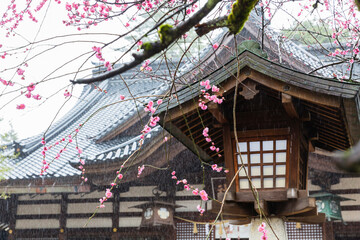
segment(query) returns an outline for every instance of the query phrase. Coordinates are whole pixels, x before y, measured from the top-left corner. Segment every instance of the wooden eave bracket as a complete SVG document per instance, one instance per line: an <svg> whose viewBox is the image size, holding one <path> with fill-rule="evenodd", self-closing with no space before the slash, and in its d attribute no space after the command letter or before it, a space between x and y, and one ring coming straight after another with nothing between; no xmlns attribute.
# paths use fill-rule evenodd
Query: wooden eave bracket
<svg viewBox="0 0 360 240"><path fill-rule="evenodd" d="M295 107L293 103L293 101L292 96L289 95L285 93L281 93L281 97L282 103L284 107L285 110L290 117L293 118L299 119L299 115L298 112Z"/></svg>
<svg viewBox="0 0 360 240"><path fill-rule="evenodd" d="M308 197L306 198L302 198L294 199L281 203L277 204L275 208L275 215L280 216L289 216L303 213L316 209L316 202L315 198L312 198Z"/></svg>
<svg viewBox="0 0 360 240"><path fill-rule="evenodd" d="M223 209L222 214L228 216L232 217L231 216L235 219L239 217L245 217L252 216L256 213L253 210L253 208L249 207L249 204L243 203L225 202L222 211ZM211 212L216 213L218 213L220 211L221 207L222 204L220 202L216 201L212 201L212 207Z"/></svg>
<svg viewBox="0 0 360 240"><path fill-rule="evenodd" d="M227 124L228 122L228 121L223 113L220 108L218 104L211 102L208 105L208 109L209 111L218 122L222 124Z"/></svg>

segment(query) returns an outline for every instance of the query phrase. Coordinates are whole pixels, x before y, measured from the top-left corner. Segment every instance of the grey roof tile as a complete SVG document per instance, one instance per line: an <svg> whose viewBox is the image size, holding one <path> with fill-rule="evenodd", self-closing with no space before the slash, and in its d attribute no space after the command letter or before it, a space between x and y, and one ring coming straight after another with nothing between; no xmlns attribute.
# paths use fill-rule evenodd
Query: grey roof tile
<svg viewBox="0 0 360 240"><path fill-rule="evenodd" d="M149 99L139 98L137 101L131 100L131 93L134 97L147 96L150 94L157 94L162 93L169 87L163 82L152 79L142 73L138 74L133 78L137 69L123 75L127 83L127 87L120 78L116 78L102 82L99 87L108 91L107 94L102 93L89 86L84 87L83 93L75 106L61 119L50 128L46 135L47 146L54 144L64 138L75 131L80 125L86 122L80 130L77 136L79 148L83 150L82 157L88 161L104 161L111 158L115 159L128 154L136 149L137 143L139 136L125 136L115 140L97 144L96 145L95 141L108 134L125 122L132 116L137 113L137 109L141 111L144 105ZM6 178L11 179L28 179L39 178L43 157L41 153L43 146L41 143L42 134L37 135L20 141L19 145L21 149L22 156L17 159L9 160L8 165L13 168L6 174ZM79 161L77 149L75 149L75 138L73 138L73 143L68 146L59 159L55 159L56 154L64 147L64 141L47 152L46 156L47 162L52 161L44 177L59 177L79 175L82 173L71 165ZM124 95L128 101L120 102L119 95ZM14 145L8 149L9 153L14 151ZM102 108L97 115L93 113ZM114 148L114 146L122 144L120 147Z"/></svg>

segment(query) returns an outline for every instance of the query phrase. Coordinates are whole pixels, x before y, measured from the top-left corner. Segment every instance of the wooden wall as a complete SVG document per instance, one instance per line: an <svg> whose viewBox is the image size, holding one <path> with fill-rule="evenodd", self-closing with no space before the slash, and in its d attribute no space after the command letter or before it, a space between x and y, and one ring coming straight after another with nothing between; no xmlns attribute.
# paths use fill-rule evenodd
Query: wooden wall
<svg viewBox="0 0 360 240"><path fill-rule="evenodd" d="M96 191L85 194L63 194L53 195L49 194L35 195L19 195L16 213L16 219L15 230L12 235L17 237L30 237L29 234L35 237L39 235L50 238L59 236L61 240L82 232L92 233L92 236L103 235L111 236L125 231L131 232L140 226L141 220L142 210L132 207L151 200L155 197L152 192L155 186L135 186L129 188L128 192L118 193L114 193L113 197L105 203L105 208L97 208L99 205L99 198L104 196L105 191ZM188 218L190 216L200 217L199 216L196 206L201 202L199 196L194 196L191 191L183 191L176 192L175 199L175 203L184 206L176 209L176 216ZM95 211L97 212L94 218L89 222L89 218ZM165 201L165 193L161 193L160 199ZM196 187L201 188L201 185L193 185Z"/></svg>

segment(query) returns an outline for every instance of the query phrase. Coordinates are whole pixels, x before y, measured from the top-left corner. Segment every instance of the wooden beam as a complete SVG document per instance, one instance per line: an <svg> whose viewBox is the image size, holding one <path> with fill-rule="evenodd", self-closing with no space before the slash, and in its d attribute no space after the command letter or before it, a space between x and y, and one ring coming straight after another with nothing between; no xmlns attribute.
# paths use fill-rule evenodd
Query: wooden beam
<svg viewBox="0 0 360 240"><path fill-rule="evenodd" d="M324 223L326 219L325 214L323 213L319 213L318 215L308 216L296 216L298 215L287 217L286 219L291 222L300 222L310 224L317 224ZM324 238L322 239L326 239L328 238Z"/></svg>
<svg viewBox="0 0 360 240"><path fill-rule="evenodd" d="M165 120L160 121L162 122L167 122L172 121L195 110L199 107L198 104L197 97L196 99L192 99L187 102L181 104L169 110L163 114L161 114L160 118ZM164 117L165 115L165 119Z"/></svg>
<svg viewBox="0 0 360 240"><path fill-rule="evenodd" d="M285 190L273 190L269 191L260 191L258 192L259 196L259 199L262 200L262 199L267 201L278 202L286 201L288 200L287 195L287 191ZM253 203L255 200L252 192L250 190L248 191L244 191L228 194L230 193L227 194L226 199L228 201L242 202ZM223 194L219 194L219 199L223 199Z"/></svg>
<svg viewBox="0 0 360 240"><path fill-rule="evenodd" d="M192 140L188 137L179 129L176 126L170 122L166 122L163 127L176 138L182 143L189 149L201 158L202 160L207 161L208 161L212 160L210 156L202 149L199 146L192 142Z"/></svg>
<svg viewBox="0 0 360 240"><path fill-rule="evenodd" d="M236 225L243 225L250 224L251 222L251 218L249 217L245 217L247 218L243 218L231 220L230 219L229 224Z"/></svg>
<svg viewBox="0 0 360 240"><path fill-rule="evenodd" d="M279 81L279 80L254 70L255 71L251 71L249 78L265 86L280 92L286 92L288 95L317 104L338 108L340 107L340 97L328 95L312 91L289 84L283 81Z"/></svg>
<svg viewBox="0 0 360 240"><path fill-rule="evenodd" d="M221 111L219 106L220 105L212 102L211 101L208 105L208 109L209 111L218 122L222 124L228 123L228 122L224 115Z"/></svg>
<svg viewBox="0 0 360 240"><path fill-rule="evenodd" d="M274 213L278 216L288 216L302 213L310 211L317 208L316 207L315 198L298 198L300 199L295 199L289 200L285 202L276 204L274 206Z"/></svg>
<svg viewBox="0 0 360 240"><path fill-rule="evenodd" d="M282 103L284 108L288 115L292 118L299 118L299 115L293 103L292 97L289 95L285 93L282 93L281 95L282 99Z"/></svg>
<svg viewBox="0 0 360 240"><path fill-rule="evenodd" d="M255 212L252 206L248 204L244 203L235 203L225 202L222 213L223 215L235 217L235 219L241 217L243 217L254 216ZM217 201L212 201L212 207L211 212L216 213L218 213L220 211L221 207L221 203L220 203Z"/></svg>
<svg viewBox="0 0 360 240"><path fill-rule="evenodd" d="M254 203L254 207L256 212L260 215L262 215L269 216L269 212L268 205L266 201L262 199L263 200L255 201Z"/></svg>
<svg viewBox="0 0 360 240"><path fill-rule="evenodd" d="M291 216L291 217L306 217L313 216L317 216L319 214L317 208L315 208L311 210L310 211L298 214ZM290 218L290 215L289 217L287 218Z"/></svg>
<svg viewBox="0 0 360 240"><path fill-rule="evenodd" d="M290 134L290 128L278 128L276 129L267 129L251 130L241 131L237 131L238 136L242 138L249 137L255 137L274 136L281 136ZM232 137L234 137L234 133L232 133Z"/></svg>

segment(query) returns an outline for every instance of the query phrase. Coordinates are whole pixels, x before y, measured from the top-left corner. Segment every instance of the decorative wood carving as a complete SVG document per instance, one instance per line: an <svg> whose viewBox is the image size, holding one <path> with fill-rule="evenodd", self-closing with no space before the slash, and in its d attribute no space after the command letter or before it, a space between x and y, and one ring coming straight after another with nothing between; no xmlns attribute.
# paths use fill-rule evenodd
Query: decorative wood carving
<svg viewBox="0 0 360 240"><path fill-rule="evenodd" d="M256 88L257 84L253 81L247 81L242 84L242 86L243 90L240 92L238 93L242 96L247 100L249 100L253 99L256 94L259 93L259 90L256 90Z"/></svg>

